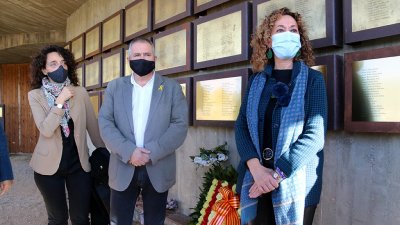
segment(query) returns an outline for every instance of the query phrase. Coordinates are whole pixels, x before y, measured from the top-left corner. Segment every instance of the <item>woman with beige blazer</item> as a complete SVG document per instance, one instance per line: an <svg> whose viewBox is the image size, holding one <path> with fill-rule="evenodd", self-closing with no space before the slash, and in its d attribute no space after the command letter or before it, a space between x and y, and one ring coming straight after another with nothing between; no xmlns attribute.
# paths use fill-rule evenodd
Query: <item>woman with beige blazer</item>
<svg viewBox="0 0 400 225"><path fill-rule="evenodd" d="M90 192L91 184L90 176L89 151L86 142L86 132L87 130L95 147L105 147L100 137L98 125L88 94L84 88L79 86L76 71L76 64L70 51L58 46L52 45L43 48L33 59L31 66L31 83L32 89L28 94L29 101L35 123L40 133L38 142L35 148L30 164L34 171L35 182L43 197L48 215L48 225L54 225L68 224L68 207L65 186L68 192L69 214L73 225L89 225Z"/></svg>

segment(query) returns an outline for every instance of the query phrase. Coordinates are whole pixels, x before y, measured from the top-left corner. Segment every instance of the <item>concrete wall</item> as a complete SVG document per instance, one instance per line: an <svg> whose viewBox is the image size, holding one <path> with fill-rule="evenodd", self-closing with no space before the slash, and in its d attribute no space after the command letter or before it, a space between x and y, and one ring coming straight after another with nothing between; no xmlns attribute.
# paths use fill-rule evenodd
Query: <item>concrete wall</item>
<svg viewBox="0 0 400 225"><path fill-rule="evenodd" d="M352 134L344 132L329 132L327 139L325 151L325 155L324 178L322 200L316 218L315 224L326 225L367 225L391 225L400 224L400 195L399 191L400 183L400 159L398 152L400 145L400 135L396 134Z"/></svg>

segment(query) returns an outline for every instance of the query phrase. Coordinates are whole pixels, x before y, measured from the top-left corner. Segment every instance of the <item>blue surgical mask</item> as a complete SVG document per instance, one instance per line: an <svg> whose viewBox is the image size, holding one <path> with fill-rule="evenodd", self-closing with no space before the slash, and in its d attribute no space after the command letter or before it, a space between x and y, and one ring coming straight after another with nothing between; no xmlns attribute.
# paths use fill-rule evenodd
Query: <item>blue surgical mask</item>
<svg viewBox="0 0 400 225"><path fill-rule="evenodd" d="M272 49L276 57L280 59L293 59L301 47L300 39L300 35L296 33L291 32L286 32L279 33L272 35Z"/></svg>

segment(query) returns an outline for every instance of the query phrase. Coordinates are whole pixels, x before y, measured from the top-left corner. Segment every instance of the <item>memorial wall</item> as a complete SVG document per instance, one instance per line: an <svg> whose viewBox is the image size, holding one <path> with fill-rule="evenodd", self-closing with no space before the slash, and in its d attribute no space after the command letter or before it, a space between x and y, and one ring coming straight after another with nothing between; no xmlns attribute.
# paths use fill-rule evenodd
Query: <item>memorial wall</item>
<svg viewBox="0 0 400 225"><path fill-rule="evenodd" d="M146 37L154 42L157 57L156 69L159 74L176 78L189 78L187 92L191 92L188 101L191 107L189 116L194 126L223 126L232 127L236 118L247 79L251 72L245 69L250 68L249 59L251 50L249 45L250 37L265 16L274 10L285 6L302 14L305 21L314 50L322 52L326 49L339 49L344 45L351 45L364 41L399 35L400 20L398 16L391 16L390 12L397 13L400 9L395 0L375 1L367 1L355 0L342 2L338 0L320 0L316 1L306 0L281 0L227 1L223 0L203 1L179 0L172 4L159 0L137 0L128 3L103 19L71 39L65 47L71 49L79 63L79 71L80 83L90 91L98 91L101 107L101 94L108 82L118 77L131 74L127 60L127 45L134 37ZM391 65L397 60L398 52L386 47L378 51L361 53L357 51L346 54L317 55L315 68L323 72L327 87L329 107L329 130L345 130L359 132L400 132L399 127L400 120L395 112L400 107L394 101L390 102L388 96L394 89L392 84L400 84L398 79L393 78L394 71ZM216 79L221 76L229 76L237 71L226 71L232 65L239 65L243 73L236 77ZM384 70L380 68L385 65L389 66ZM373 10L378 4L380 10ZM227 98L231 94L236 96Z"/></svg>
<svg viewBox="0 0 400 225"><path fill-rule="evenodd" d="M97 14L87 9L79 9L79 15L73 15L68 19L67 33L70 28L74 36L69 36L66 48L70 48L79 62L78 72L81 84L89 91L93 105L97 112L101 104L102 95L109 81L121 76L127 76L131 74L127 60L127 44L135 37L149 37L155 44L155 49L157 57L156 70L159 74L176 79L181 85L189 106L190 130L187 138L179 153L178 168L194 167L187 160L205 143L209 149L227 141L232 153L231 163L236 164L238 160L234 138L233 127L247 83L247 79L252 74L250 62L251 49L249 44L251 35L264 17L273 10L285 6L302 14L308 29L310 39L315 52L316 64L313 68L320 71L324 76L328 97L329 118L328 123L329 135L333 135L332 140L341 142L340 146L344 148L348 143L342 143L338 136L346 138L362 137L372 134L372 140L383 133L395 135L400 133L400 112L399 92L400 80L396 66L400 64L400 5L397 0L248 0L142 0L128 1L117 1L119 7L113 6L115 11L103 10L111 3L105 2L100 6L95 6L92 1L87 1L93 10L107 11L106 15L90 18L84 14ZM198 192L192 187L201 184L194 177L186 181L179 181L172 191L172 195L183 200L182 212L189 214ZM91 21L75 26L78 18L84 18ZM196 174L201 174L202 170L191 168L187 171ZM178 171L178 177L184 176L184 171ZM333 148L327 140L327 148ZM331 165L335 170L338 165ZM319 211L318 216L323 217Z"/></svg>

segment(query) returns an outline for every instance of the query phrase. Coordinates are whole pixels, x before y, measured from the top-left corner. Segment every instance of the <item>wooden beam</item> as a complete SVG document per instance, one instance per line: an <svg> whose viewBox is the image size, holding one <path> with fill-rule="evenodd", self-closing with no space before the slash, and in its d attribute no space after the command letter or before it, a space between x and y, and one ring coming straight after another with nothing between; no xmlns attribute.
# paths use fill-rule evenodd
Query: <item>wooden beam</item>
<svg viewBox="0 0 400 225"><path fill-rule="evenodd" d="M0 50L1 50L18 47L20 46L36 44L47 43L65 42L65 31L63 30L59 31L55 30L52 31L39 33L38 32L34 33L28 33L12 34L0 35Z"/></svg>

